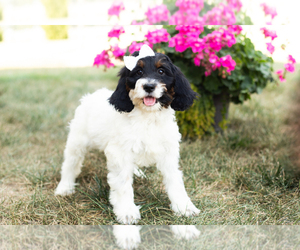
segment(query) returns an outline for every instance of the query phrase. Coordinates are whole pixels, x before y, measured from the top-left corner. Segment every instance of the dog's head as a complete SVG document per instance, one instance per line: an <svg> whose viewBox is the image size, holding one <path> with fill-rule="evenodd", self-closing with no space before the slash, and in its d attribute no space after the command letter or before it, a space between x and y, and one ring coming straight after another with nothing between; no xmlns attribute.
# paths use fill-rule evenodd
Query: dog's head
<svg viewBox="0 0 300 250"><path fill-rule="evenodd" d="M117 88L108 101L119 111L122 112L128 112L132 111L134 107L149 111L157 111L170 106L175 110L182 111L190 107L197 95L191 88L189 83L178 67L172 63L168 56L156 52L154 56L147 56L138 60L135 67L131 70L130 70L125 67L121 69L118 75L120 77ZM133 56L137 57L140 52L134 52Z"/></svg>

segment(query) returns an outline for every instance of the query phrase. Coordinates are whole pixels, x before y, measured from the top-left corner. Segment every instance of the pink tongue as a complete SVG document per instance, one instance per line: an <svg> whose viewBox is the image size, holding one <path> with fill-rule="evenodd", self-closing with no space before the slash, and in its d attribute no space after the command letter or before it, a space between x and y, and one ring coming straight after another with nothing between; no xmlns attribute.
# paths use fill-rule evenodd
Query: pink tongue
<svg viewBox="0 0 300 250"><path fill-rule="evenodd" d="M153 97L145 97L144 100L144 104L147 106L151 106L155 104L156 103L156 99Z"/></svg>

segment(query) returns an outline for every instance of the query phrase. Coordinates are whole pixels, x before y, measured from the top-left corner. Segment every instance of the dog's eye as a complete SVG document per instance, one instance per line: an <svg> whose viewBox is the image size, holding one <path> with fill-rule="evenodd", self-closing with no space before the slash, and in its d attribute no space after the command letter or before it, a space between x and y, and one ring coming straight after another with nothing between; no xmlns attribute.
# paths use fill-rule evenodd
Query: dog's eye
<svg viewBox="0 0 300 250"><path fill-rule="evenodd" d="M143 71L142 70L138 70L136 73L136 75L140 76L143 75Z"/></svg>
<svg viewBox="0 0 300 250"><path fill-rule="evenodd" d="M158 72L161 76L162 75L164 74L164 70L162 69L158 69L157 73Z"/></svg>

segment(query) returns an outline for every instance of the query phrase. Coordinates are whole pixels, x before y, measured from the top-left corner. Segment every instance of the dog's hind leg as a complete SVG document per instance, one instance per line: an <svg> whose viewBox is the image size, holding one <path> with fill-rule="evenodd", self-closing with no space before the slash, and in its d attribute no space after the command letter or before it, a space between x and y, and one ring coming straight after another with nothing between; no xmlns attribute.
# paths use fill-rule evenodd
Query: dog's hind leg
<svg viewBox="0 0 300 250"><path fill-rule="evenodd" d="M80 174L82 165L87 149L88 140L86 135L79 131L77 127L70 125L70 131L64 153L64 161L62 166L61 175L61 179L59 184L55 191L55 195L69 195L75 192L75 185L76 185L75 181L76 177Z"/></svg>

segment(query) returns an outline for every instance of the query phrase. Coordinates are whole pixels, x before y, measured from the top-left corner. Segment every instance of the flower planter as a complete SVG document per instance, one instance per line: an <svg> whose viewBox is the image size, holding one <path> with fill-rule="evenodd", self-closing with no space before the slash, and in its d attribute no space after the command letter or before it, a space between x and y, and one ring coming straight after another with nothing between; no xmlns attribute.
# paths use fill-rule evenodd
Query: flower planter
<svg viewBox="0 0 300 250"><path fill-rule="evenodd" d="M230 97L229 93L225 92L222 93L218 95L213 95L213 101L215 108L214 124L213 125L214 129L216 132L220 132L222 133L225 127L226 120L228 119Z"/></svg>

